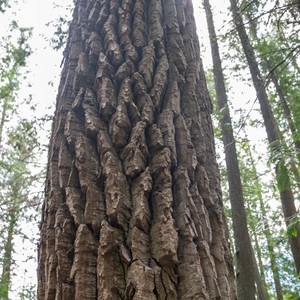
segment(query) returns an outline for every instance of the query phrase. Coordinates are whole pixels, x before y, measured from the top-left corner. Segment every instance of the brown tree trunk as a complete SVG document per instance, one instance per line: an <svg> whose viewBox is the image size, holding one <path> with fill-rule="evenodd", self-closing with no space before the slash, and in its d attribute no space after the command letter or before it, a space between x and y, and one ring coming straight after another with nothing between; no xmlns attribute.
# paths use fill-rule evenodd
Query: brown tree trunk
<svg viewBox="0 0 300 300"><path fill-rule="evenodd" d="M235 0L230 0L233 19L249 66L252 79L260 105L269 143L273 155L282 156L281 149L280 133L270 105L263 81L256 59L253 49L251 45L243 23L243 20L238 10L237 1ZM277 159L275 169L283 212L285 220L287 226L289 226L291 220L295 217L297 213L295 205L293 192L291 189L288 173L283 156L278 160ZM289 240L296 268L298 274L300 274L300 229L298 225L296 228L297 232L297 236L290 237ZM281 183L284 176L284 184Z"/></svg>
<svg viewBox="0 0 300 300"><path fill-rule="evenodd" d="M271 66L270 61L266 60L267 69L268 69L270 73L271 79L274 85L282 107L283 108L283 112L288 122L288 126L291 132L298 162L296 163L293 161L290 162L291 171L292 171L297 184L298 189L300 189L300 178L298 165L300 164L300 146L299 133L295 125L291 112L289 105L278 81L278 79L274 71Z"/></svg>
<svg viewBox="0 0 300 300"><path fill-rule="evenodd" d="M251 149L249 147L248 153L250 160L250 164L253 166L255 182L254 183L258 191L257 195L260 206L259 207L261 214L263 218L263 231L265 238L267 242L267 246L269 254L270 261L273 278L275 286L277 300L283 300L282 288L280 279L279 268L277 263L276 254L274 250L274 241L272 235L270 226L268 222L267 211L264 200L262 192L262 188L259 179L255 165L255 161L252 155ZM246 132L244 131L245 138L248 139ZM263 270L262 261L260 265L261 270ZM259 249L259 244L256 248ZM261 256L258 252L258 257Z"/></svg>
<svg viewBox="0 0 300 300"><path fill-rule="evenodd" d="M269 73L268 76L271 80L274 85L277 95L280 101L281 106L289 128L292 134L293 142L296 152L296 156L298 160L298 165L300 162L300 141L298 138L299 134L294 122L292 114L288 102L284 93L279 83L276 73L276 69L273 68L272 63L272 59L267 59L261 54L261 63L264 64ZM256 21L252 20L252 16L246 13L247 22L251 23L250 32L256 42L260 45L260 40L257 34L257 25ZM298 168L297 163L293 161L289 162L291 170L292 171L297 184L298 190L300 186L300 177Z"/></svg>
<svg viewBox="0 0 300 300"><path fill-rule="evenodd" d="M265 237L266 235L268 249L270 258L271 268L272 271L276 294L277 300L283 300L283 297L281 284L278 266L276 259L276 255L274 249L272 237L268 222L265 219L264 224L264 231ZM264 205L262 205L263 202L261 201L261 207L263 215L266 215L266 211L264 207Z"/></svg>
<svg viewBox="0 0 300 300"><path fill-rule="evenodd" d="M11 282L12 273L13 257L12 259L13 249L13 243L14 233L16 225L17 219L17 212L13 210L12 211L8 213L8 223L6 239L3 248L4 251L2 260L1 265L2 263L2 270L0 280L0 299L3 300L8 300L9 298L9 290Z"/></svg>
<svg viewBox="0 0 300 300"><path fill-rule="evenodd" d="M65 62L59 90L50 146L45 203L41 226L41 239L39 249L38 288L38 299L63 299L67 300L104 299L235 299L235 292L231 256L228 246L210 118L211 108L201 63L191 0L184 1L164 0L93 0L89 1L77 0L65 56Z"/></svg>
<svg viewBox="0 0 300 300"><path fill-rule="evenodd" d="M247 222L242 185L238 163L237 154L233 132L227 97L220 56L217 39L214 26L213 17L209 0L203 0L207 21L212 54L214 79L216 90L217 104L220 117L220 124L222 132L222 139L225 151L225 156L226 166L229 188L229 196L231 205L234 239L236 252L237 274L237 290L238 298L244 300L251 299L255 299L255 268L253 258L253 251L247 226Z"/></svg>

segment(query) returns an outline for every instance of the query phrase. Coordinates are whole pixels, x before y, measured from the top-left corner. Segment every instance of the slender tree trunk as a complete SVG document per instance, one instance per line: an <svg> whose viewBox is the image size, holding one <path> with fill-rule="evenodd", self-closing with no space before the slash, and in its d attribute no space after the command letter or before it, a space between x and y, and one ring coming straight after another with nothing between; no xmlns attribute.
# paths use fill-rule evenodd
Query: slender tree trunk
<svg viewBox="0 0 300 300"><path fill-rule="evenodd" d="M254 253L253 252L253 257L255 273L256 285L257 291L257 295L259 300L265 300L269 299L269 298L267 287L264 278L262 280L262 275L259 268L258 264L254 255Z"/></svg>
<svg viewBox="0 0 300 300"><path fill-rule="evenodd" d="M272 68L269 61L266 61L267 67L270 72L271 78L276 90L276 92L280 100L281 106L282 106L285 117L287 119L289 128L291 132L294 144L295 149L297 154L298 164L300 163L300 139L298 138L299 134L297 129L296 129L294 121L293 122L291 111L284 94L279 83L276 75L272 69ZM297 187L300 188L300 179L299 170L297 164L293 161L291 162L290 163L291 167L291 171L292 171L297 184Z"/></svg>
<svg viewBox="0 0 300 300"><path fill-rule="evenodd" d="M258 178L259 178L255 166L255 162L250 148L249 147L248 154L250 160L250 164L253 166L254 172L254 176L256 179L254 184L258 190L258 198L261 215L263 219L263 232L267 242L267 246L269 254L270 261L273 278L275 286L277 300L283 300L282 289L279 272L279 268L276 259L276 255L274 249L274 243L267 217L267 210L265 206L264 198L263 197L261 185ZM247 137L247 133L244 133L246 137Z"/></svg>
<svg viewBox="0 0 300 300"><path fill-rule="evenodd" d="M3 101L4 101L2 105L2 108L0 120L0 146L2 145L3 137L4 126L6 121L7 108L6 108L8 104L8 102L5 98Z"/></svg>
<svg viewBox="0 0 300 300"><path fill-rule="evenodd" d="M295 149L300 153L300 141L295 137L299 134L298 133L293 120L290 108L283 91L278 81L278 79L275 72L273 71L272 70L271 62L267 60L266 59L266 64L268 71L269 69L271 79L274 85L282 107L283 109L284 114L288 122L289 128L292 134L294 142Z"/></svg>
<svg viewBox="0 0 300 300"><path fill-rule="evenodd" d="M271 232L268 224L267 220L264 220L265 234L267 240L267 244L270 258L271 268L273 274L273 278L275 286L277 300L283 300L282 288L280 278L278 266L276 259ZM262 212L265 216L266 212L263 202L261 202L261 206Z"/></svg>
<svg viewBox="0 0 300 300"><path fill-rule="evenodd" d="M272 273L273 273L273 278L275 286L277 300L283 300L282 288L280 278L279 272L279 268L276 259L276 255L274 249L274 244L271 231L270 228L267 218L265 218L264 221L264 233L265 237L266 237L270 260ZM259 195L260 207L262 216L266 216L267 213L263 199L261 192Z"/></svg>
<svg viewBox="0 0 300 300"><path fill-rule="evenodd" d="M239 13L236 0L230 0L233 17L248 63L253 82L260 105L263 118L266 129L268 139L272 153L277 155L281 155L281 146L279 130L270 105L268 99L263 80L260 73L253 49L251 45L243 23L242 17ZM294 201L294 196L291 187L287 169L283 158L281 158L279 162L276 162L276 174L285 221L287 226L289 226L291 219L295 217L297 213ZM289 240L296 268L298 275L300 272L300 229L297 225L297 237L290 237ZM284 178L284 186L282 183L282 174Z"/></svg>
<svg viewBox="0 0 300 300"><path fill-rule="evenodd" d="M213 69L217 100L218 109L220 116L220 124L222 132L222 139L225 151L225 155L227 174L229 186L229 196L231 204L232 217L234 237L236 252L237 274L237 290L239 299L255 299L255 272L252 247L248 231L245 207L239 168L235 143L225 86L222 67L214 25L212 12L209 0L203 1L206 14L213 61Z"/></svg>
<svg viewBox="0 0 300 300"><path fill-rule="evenodd" d="M12 263L13 245L13 240L17 217L15 211L11 211L8 215L8 221L7 234L5 242L3 246L4 251L2 261L2 271L0 279L0 299L3 300L8 300L10 284L11 282Z"/></svg>
<svg viewBox="0 0 300 300"><path fill-rule="evenodd" d="M277 27L281 45L284 47L282 48L291 49L291 45L289 43L290 40L289 35L288 37L285 31L284 31L282 26L278 26L280 27ZM291 64L297 73L300 74L300 66L298 64L296 59L292 59L294 60L291 60Z"/></svg>
<svg viewBox="0 0 300 300"><path fill-rule="evenodd" d="M41 226L41 239L39 249L38 284L38 299L64 299L68 300L107 299L186 299L236 299L231 258L227 238L210 118L211 108L201 63L191 0L184 1L162 0L119 1L99 0L77 0L65 56L65 62L59 90L50 146L45 203Z"/></svg>
<svg viewBox="0 0 300 300"><path fill-rule="evenodd" d="M289 128L291 132L297 157L298 163L299 166L300 162L300 144L299 133L296 127L293 119L292 116L290 108L283 91L278 81L278 79L276 75L272 70L271 63L267 60L266 62L268 70L272 73L270 75L273 83L275 87L277 95L278 95L286 120L287 118ZM292 171L297 184L298 190L300 187L300 180L299 169L297 165L293 160L292 162L290 162L291 167L291 171Z"/></svg>
<svg viewBox="0 0 300 300"><path fill-rule="evenodd" d="M279 268L276 259L276 255L274 249L274 244L271 231L268 222L267 218L264 218L263 222L264 230L264 234L267 241L267 245L269 254L270 261L273 278L275 286L277 300L283 300L282 288L280 278L279 272ZM267 215L267 213L263 199L261 192L259 195L261 214L263 217Z"/></svg>
<svg viewBox="0 0 300 300"><path fill-rule="evenodd" d="M255 251L257 255L257 260L253 251L253 259L255 266L255 278L258 296L258 299L262 300L263 299L270 299L266 282L265 277L266 279L262 260L262 255L259 243L257 234L252 222L251 223L251 227L253 234L255 246Z"/></svg>
<svg viewBox="0 0 300 300"><path fill-rule="evenodd" d="M272 63L272 59L267 59L261 55L262 64L264 64L269 73L268 75L273 83L281 105L285 117L288 123L288 126L291 132L294 144L295 149L297 154L298 164L300 163L300 141L298 137L299 135L298 131L295 125L291 111L288 102L284 93L279 83L278 78L276 74L276 70L273 69ZM251 34L259 46L261 44L260 40L257 34L257 25L255 20L252 20L252 17L246 13L246 17L248 21L252 25L250 30ZM291 171L293 172L297 184L298 189L300 185L300 177L298 168L297 164L293 161L290 162Z"/></svg>

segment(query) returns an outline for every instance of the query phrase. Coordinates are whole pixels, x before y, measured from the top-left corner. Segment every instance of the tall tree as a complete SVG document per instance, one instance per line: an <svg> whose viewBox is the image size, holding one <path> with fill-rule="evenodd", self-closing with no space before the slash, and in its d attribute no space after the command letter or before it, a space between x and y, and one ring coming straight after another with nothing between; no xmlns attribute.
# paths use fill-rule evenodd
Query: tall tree
<svg viewBox="0 0 300 300"><path fill-rule="evenodd" d="M246 213L241 179L237 155L235 140L233 133L232 123L229 108L223 73L217 38L214 26L213 16L209 0L203 0L206 15L212 54L214 79L216 91L217 104L224 148L227 173L229 188L229 198L231 203L232 219L236 253L237 275L237 294L239 299L255 299L255 269L253 251L248 231Z"/></svg>
<svg viewBox="0 0 300 300"><path fill-rule="evenodd" d="M210 114L211 108L201 63L191 0L185 1L162 0L119 1L97 0L89 1L77 0L65 55L65 61L57 101L50 146L45 202L41 226L41 239L39 249L38 284L38 299L213 299L235 299L234 280L230 253L226 239L226 229L220 192L218 171L216 163Z"/></svg>
<svg viewBox="0 0 300 300"><path fill-rule="evenodd" d="M283 32L282 25L274 20L279 19L273 16L274 30L275 34L270 33L261 37L258 34L258 28L261 23L255 16L261 5L258 1L253 1L248 4L245 4L246 8L244 12L247 22L250 23L250 33L257 52L260 57L260 64L262 71L266 73L265 77L270 79L275 89L275 98L278 98L279 102L278 106L281 113L276 115L276 110L274 113L279 123L288 123L283 130L288 129L291 133L291 138L294 149L289 150L291 158L289 163L290 167L299 188L300 185L300 177L298 167L300 160L300 146L299 129L295 121L294 117L297 113L293 114L291 110L290 104L293 104L293 90L293 85L290 81L287 85L282 83L287 81L291 72L289 64L295 60L292 46L288 45L287 41L285 41L286 44L282 50ZM294 82L297 75L293 71L292 82ZM289 148L283 140L282 142L285 149ZM268 55L272 52L272 56ZM295 151L296 155L292 155Z"/></svg>
<svg viewBox="0 0 300 300"><path fill-rule="evenodd" d="M23 212L26 196L31 179L31 174L29 170L29 166L33 149L37 146L36 133L33 124L17 114L19 105L17 97L21 82L22 72L27 63L27 59L31 52L28 41L32 31L28 28L19 27L17 23L13 21L10 27L11 31L9 37L2 37L2 42L0 45L2 53L2 58L0 64L0 185L1 189L0 196L0 228L0 299L5 300L9 298L9 294L12 276L14 245L14 240L17 230L19 219ZM12 35L16 38L15 42ZM16 121L20 124L15 125Z"/></svg>
<svg viewBox="0 0 300 300"><path fill-rule="evenodd" d="M271 210L272 204L268 205L266 200L267 196L263 186L263 182L260 177L261 177L257 170L257 164L253 154L254 150L251 146L245 126L241 133L242 138L239 142L239 158L242 180L244 191L245 201L247 205L247 218L249 221L249 227L251 228L250 235L253 238L255 246L255 252L258 259L260 272L263 282L265 282L266 274L265 269L270 270L271 268L276 292L276 299L283 300L282 289L279 270L278 259L276 243L273 230L278 224L278 218L281 218L277 214L277 220L272 221L268 212ZM266 265L269 260L270 264Z"/></svg>
<svg viewBox="0 0 300 300"><path fill-rule="evenodd" d="M282 206L285 222L288 227L291 221L298 214L295 206L294 197L285 161L281 152L282 150L280 138L280 133L269 102L268 96L266 92L264 81L261 75L255 55L244 26L243 19L239 10L238 5L236 0L230 0L232 13L234 22L243 48L249 67L253 83L256 90L258 100L260 104L262 114L267 134L268 141L273 155L276 167L275 168ZM300 229L298 225L296 225L296 235L289 238L296 269L298 274L300 273Z"/></svg>

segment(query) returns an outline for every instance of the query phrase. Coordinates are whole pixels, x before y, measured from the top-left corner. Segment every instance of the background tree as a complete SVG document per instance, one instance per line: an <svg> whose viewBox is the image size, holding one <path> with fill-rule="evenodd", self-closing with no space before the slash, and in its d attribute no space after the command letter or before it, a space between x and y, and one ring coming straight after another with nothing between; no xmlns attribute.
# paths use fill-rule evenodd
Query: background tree
<svg viewBox="0 0 300 300"><path fill-rule="evenodd" d="M298 93L293 89L298 80L298 75L295 68L296 60L295 46L288 43L296 44L292 37L291 42L287 42L284 38L281 24L276 21L277 18L273 15L269 16L271 25L275 29L266 34L259 36L258 26L263 25L263 21L255 17L262 5L256 1L245 6L247 8L243 10L247 20L250 24L250 37L260 60L260 66L263 74L266 79L266 87L275 117L282 132L288 131L291 133L281 137L282 142L288 167L291 170L297 185L300 186L299 161L300 146L298 113L299 111L298 102L295 98ZM272 82L272 87L269 86ZM282 48L282 42L284 45Z"/></svg>
<svg viewBox="0 0 300 300"><path fill-rule="evenodd" d="M231 211L236 255L237 277L237 294L239 299L255 299L255 264L252 247L248 231L241 178L238 162L236 148L226 91L224 78L217 38L215 31L212 12L209 0L204 0L203 3L206 14L210 42L212 55L214 80L215 84L219 123L221 127L222 137L225 155L227 175L229 187L229 196L231 204ZM259 275L256 280L260 282ZM264 298L263 292L261 297Z"/></svg>
<svg viewBox="0 0 300 300"><path fill-rule="evenodd" d="M240 141L240 149L239 158L240 156L243 184L244 189L246 192L246 198L248 209L248 213L247 215L250 223L251 231L251 235L253 238L255 246L255 250L259 263L260 273L265 282L266 276L266 271L271 268L276 292L276 296L278 300L283 299L282 288L279 272L278 259L275 249L275 240L270 227L277 225L275 224L270 225L271 221L268 212L271 209L264 197L264 190L256 168L252 150L246 132L244 132L242 141ZM262 244L267 243L267 256L263 256L264 249ZM266 261L268 261L267 267L265 268Z"/></svg>
<svg viewBox="0 0 300 300"><path fill-rule="evenodd" d="M10 26L11 32L9 36L2 39L0 46L3 54L0 64L0 103L1 107L0 122L0 184L1 188L0 199L1 214L0 219L1 228L0 235L0 298L5 300L9 298L9 294L14 264L14 240L16 235L21 233L19 223L29 202L29 187L32 183L33 178L29 167L33 160L33 151L38 145L35 128L33 122L20 115L18 110L21 106L17 95L21 84L21 78L24 79L24 70L26 66L28 57L32 53L28 43L31 33L31 29L19 27L17 23L13 21Z"/></svg>
<svg viewBox="0 0 300 300"><path fill-rule="evenodd" d="M234 112L234 116L233 129L237 134L239 142L237 146L239 150L239 156L242 168L241 176L245 187L244 192L247 205L247 217L250 223L252 240L259 263L262 276L265 275L268 286L269 293L273 294L275 289L272 280L270 270L270 262L276 275L276 284L277 296L282 298L280 283L282 279L283 294L287 297L288 291L297 290L297 285L294 280L296 280L291 271L290 275L290 279L286 280L286 267L292 262L287 262L290 258L289 254L284 256L287 261L283 264L281 253L285 251L289 252L284 245L286 238L286 233L281 227L281 213L274 207L277 207L276 201L277 197L273 190L272 176L270 176L270 163L264 167L262 157L266 156L261 153L261 147L258 140L261 121L257 120L258 116L255 97L251 98L247 85L251 86L250 81L247 81L248 75L245 71L247 66L242 52L239 46L238 39L231 43L235 31L233 30L224 36L220 36L220 31L218 37L223 43L221 48L223 52L223 57L227 59L222 61L226 66L225 70L228 84L227 88L233 100L231 104L231 108ZM250 159L245 149L249 148L249 143L245 139L245 130L250 130L251 142L260 152L256 152L254 158ZM284 54L284 50L265 47L264 56ZM290 155L293 151L284 146L283 155L287 160L287 167L293 159ZM230 199L227 191L228 187L226 182L227 180L222 174L223 180L223 194L226 201ZM249 1L250 5L247 7L247 2L244 1L240 10L243 14L248 12L244 7L249 9L251 5L255 6L254 1ZM265 29L266 24L262 20L259 27L262 37L265 37ZM271 235L267 240L267 234L268 230L263 230L265 224L271 224ZM219 161L222 167L225 160L219 147L218 151L221 156ZM284 121L281 116L276 114L277 121L280 122L280 129ZM286 137L290 144L290 138L287 132L287 128L283 126ZM284 65L283 70L277 71L280 75L285 75L286 67ZM222 31L227 28L218 20L218 24ZM263 188L255 189L260 186L258 179L262 179ZM293 84L289 87L287 84L286 89L289 93L293 88ZM220 135L220 128L216 124L215 131ZM268 207L263 210L258 209L261 205L260 196L262 201L262 207ZM263 14L261 10L252 18L255 20L257 15ZM278 104L271 103L273 109L278 107ZM253 140L253 127L255 127L255 135L256 139ZM255 22L251 20L251 24L246 24L252 28ZM258 172L251 169L257 164ZM274 93L274 89L270 88L267 93ZM241 92L236 91L238 88L246 90ZM266 245L270 245L270 254ZM218 7L213 11L218 14ZM225 48L230 41L230 48ZM225 209L228 213L228 202ZM289 288L285 284L290 281ZM221 118L217 112L217 119ZM297 79L297 74L294 74L294 78ZM265 68L261 63L260 68ZM266 3L260 3L263 7ZM234 92L240 96L234 96ZM272 33L276 32L275 27ZM214 91L210 94L214 96ZM251 106L247 105L250 101ZM269 175L265 176L266 171ZM217 18L220 19L220 13ZM259 50L255 47L255 51ZM253 115L257 117L253 119ZM234 240L232 237L232 245ZM231 222L229 223L231 229Z"/></svg>
<svg viewBox="0 0 300 300"><path fill-rule="evenodd" d="M283 211L287 228L291 221L297 214L294 198L294 195L292 190L286 163L282 155L282 148L279 129L269 102L265 87L256 59L255 55L244 26L242 17L239 12L238 6L236 0L230 0L232 13L236 28L240 38L249 67L255 89L257 93L257 97L261 107L261 110L265 125L269 143L272 151L272 155L275 157L276 173ZM297 234L290 237L290 242L296 268L298 274L300 271L300 231L298 223L295 227Z"/></svg>

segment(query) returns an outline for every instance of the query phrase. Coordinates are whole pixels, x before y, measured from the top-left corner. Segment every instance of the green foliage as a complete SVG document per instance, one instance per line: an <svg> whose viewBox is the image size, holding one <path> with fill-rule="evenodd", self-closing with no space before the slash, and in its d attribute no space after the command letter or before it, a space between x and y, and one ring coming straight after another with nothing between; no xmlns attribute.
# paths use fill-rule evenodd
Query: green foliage
<svg viewBox="0 0 300 300"><path fill-rule="evenodd" d="M294 147L293 141L297 141L299 135L297 130L300 128L296 120L300 116L299 101L299 68L297 68L297 63L296 58L299 53L299 42L293 33L291 39L282 39L284 31L287 36L291 36L292 31L285 26L289 23L288 19L296 13L298 21L294 28L300 24L299 19L299 11L294 12L294 7L291 7L287 1L262 1L242 1L240 12L247 17L246 27L251 33L251 42L260 58L260 67L264 76L271 105L280 129L285 134L281 138L270 145L271 154L268 163L267 168L277 166L277 178L278 182L275 199L278 195L278 191L283 191L287 188L294 188L293 182L289 178L292 174L291 169L295 170L295 164L297 164L297 152ZM278 220L282 218L278 212L272 222L269 216L263 215L254 199L260 195L261 199L266 199L268 191L271 185L275 185L273 177L267 189L257 190L258 182L252 179L257 178L258 174L253 177L254 173L250 170L255 163L247 161L246 155L242 154L240 161L244 191L248 200L248 218L250 226L254 223L255 234L261 234L261 220L267 220L272 223L276 231L273 229L272 238L278 238L282 242L274 248L284 249L287 255L276 254L280 271L280 278L283 282L285 292L295 290L296 292L290 292L291 295L299 295L299 288L293 267L292 258L288 249L286 231L282 226L278 224ZM291 110L291 119L295 124L295 132L290 135L290 122L280 101L278 90L274 83L270 84L274 74L278 77L279 83L283 93ZM299 218L295 216L290 222L288 229L288 236L296 236L299 223ZM242 63L239 67L234 68L241 76L242 70ZM245 151L247 147L243 145L239 148ZM266 30L266 25L273 29ZM259 247L263 249L263 242ZM285 86L281 83L286 80ZM283 278L288 278L285 282Z"/></svg>
<svg viewBox="0 0 300 300"><path fill-rule="evenodd" d="M21 110L24 105L31 107L31 113L35 107L31 105L30 100L20 99L19 94L20 87L26 80L26 72L28 58L31 54L30 42L31 34L31 28L24 28L19 26L17 22L12 21L10 25L10 33L2 38L0 45L1 56L0 63L0 211L1 209L0 221L0 299L8 299L9 292L11 288L11 279L13 275L14 255L14 238L22 232L20 228L20 220L25 216L28 209L28 204L32 202L29 195L30 187L36 178L32 173L33 163L36 159L33 157L40 145L37 139L37 132L35 120L30 117L26 118Z"/></svg>
<svg viewBox="0 0 300 300"><path fill-rule="evenodd" d="M19 299L22 300L36 300L37 298L36 292L36 288L35 284L30 285L32 286L25 286L21 292L19 294Z"/></svg>
<svg viewBox="0 0 300 300"><path fill-rule="evenodd" d="M296 292L290 291L286 291L288 292L285 292L284 296L284 300L300 300L300 297L298 293Z"/></svg>
<svg viewBox="0 0 300 300"><path fill-rule="evenodd" d="M51 39L47 38L51 47L55 50L60 50L64 48L67 42L70 24L71 22L70 17L72 14L72 10L73 12L74 5L70 6L65 7L65 14L57 17L56 19L52 21L47 23L47 26L53 30L53 33Z"/></svg>
<svg viewBox="0 0 300 300"><path fill-rule="evenodd" d="M280 267L280 277L282 285L283 293L285 296L292 295L300 295L300 284L299 279L296 274L291 254L288 248L285 237L286 236L286 232L284 229L279 232L278 236L275 240L277 247L281 250L277 252L278 263Z"/></svg>
<svg viewBox="0 0 300 300"><path fill-rule="evenodd" d="M15 99L21 82L21 68L26 66L26 61L31 52L28 40L31 36L31 29L19 27L14 20L11 24L11 34L3 39L0 49L3 55L0 61L0 103L2 112L2 116L0 126L0 145L3 138L3 127L6 121L7 114L11 113L15 114L17 110L18 106ZM13 34L16 41L13 41Z"/></svg>
<svg viewBox="0 0 300 300"><path fill-rule="evenodd" d="M278 187L279 191L283 192L284 191L288 188L290 187L289 173L288 170L287 166L286 166L284 161L281 160L277 165L276 167L277 169L277 177Z"/></svg>
<svg viewBox="0 0 300 300"><path fill-rule="evenodd" d="M9 7L9 1L7 0L0 0L0 13L4 13L7 7Z"/></svg>
<svg viewBox="0 0 300 300"><path fill-rule="evenodd" d="M55 22L52 22L48 23L48 26L52 25L54 28L54 34L49 41L52 48L56 50L59 50L65 47L67 41L68 35L68 30L70 23L70 21L63 17L59 17Z"/></svg>
<svg viewBox="0 0 300 300"><path fill-rule="evenodd" d="M287 235L290 237L297 237L299 231L300 225L300 223L299 212L289 220L289 224L287 230Z"/></svg>

